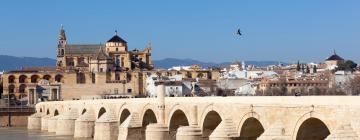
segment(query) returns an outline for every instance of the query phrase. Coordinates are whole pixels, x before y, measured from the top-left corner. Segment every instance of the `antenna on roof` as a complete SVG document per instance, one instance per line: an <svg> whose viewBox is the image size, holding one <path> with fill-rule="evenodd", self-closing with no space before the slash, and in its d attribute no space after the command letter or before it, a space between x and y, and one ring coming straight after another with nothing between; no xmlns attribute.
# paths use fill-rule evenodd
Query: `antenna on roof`
<svg viewBox="0 0 360 140"><path fill-rule="evenodd" d="M334 48L333 51L334 55L336 55L336 50Z"/></svg>
<svg viewBox="0 0 360 140"><path fill-rule="evenodd" d="M118 35L118 33L116 29L115 31L115 35Z"/></svg>

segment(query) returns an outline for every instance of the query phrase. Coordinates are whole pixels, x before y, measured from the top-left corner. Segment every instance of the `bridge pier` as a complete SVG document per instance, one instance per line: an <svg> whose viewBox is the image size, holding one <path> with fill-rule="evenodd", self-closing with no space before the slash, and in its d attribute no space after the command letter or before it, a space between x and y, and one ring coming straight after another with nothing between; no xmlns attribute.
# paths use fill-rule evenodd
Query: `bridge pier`
<svg viewBox="0 0 360 140"><path fill-rule="evenodd" d="M90 138L94 137L94 136L95 118L93 113L89 111L87 111L77 119L76 119L75 123L75 127L74 136L76 138Z"/></svg>
<svg viewBox="0 0 360 140"><path fill-rule="evenodd" d="M66 112L57 119L56 134L57 135L74 135L75 127L75 121L77 117L77 113L75 109L73 109Z"/></svg>
<svg viewBox="0 0 360 140"><path fill-rule="evenodd" d="M59 116L53 116L55 117L50 117L48 120L48 132L56 132L57 125L57 121Z"/></svg>
<svg viewBox="0 0 360 140"><path fill-rule="evenodd" d="M163 124L149 124L146 128L146 140L167 140L171 139L170 135L169 134L169 130L167 126Z"/></svg>
<svg viewBox="0 0 360 140"><path fill-rule="evenodd" d="M28 117L28 129L31 130L41 130L41 118L42 114L40 113L36 113Z"/></svg>
<svg viewBox="0 0 360 140"><path fill-rule="evenodd" d="M169 134L169 129L165 124L165 86L162 84L158 85L157 84L157 89L158 93L157 94L158 104L157 108L158 112L158 120L156 124L149 124L146 128L146 140L166 140L171 139L171 136Z"/></svg>
<svg viewBox="0 0 360 140"><path fill-rule="evenodd" d="M118 140L141 140L141 127L121 127L120 125L119 130Z"/></svg>
<svg viewBox="0 0 360 140"><path fill-rule="evenodd" d="M201 128L200 128L196 126L181 126L183 127L179 127L177 130L176 136L176 140L198 140L202 139L202 135Z"/></svg>
<svg viewBox="0 0 360 140"><path fill-rule="evenodd" d="M197 111L197 107L198 106L194 105L191 107L190 118L190 126L183 126L178 128L177 131L176 136L176 140L198 140L202 139L202 132L200 127L198 127L198 122L197 120L198 116Z"/></svg>
<svg viewBox="0 0 360 140"><path fill-rule="evenodd" d="M43 131L47 131L48 129L48 119L52 116L47 115L45 117L44 115L41 119L41 130Z"/></svg>
<svg viewBox="0 0 360 140"><path fill-rule="evenodd" d="M125 119L125 120L119 127L119 131L118 140L141 140L141 135L142 127L141 122L139 118L139 114L135 112L131 114Z"/></svg>
<svg viewBox="0 0 360 140"><path fill-rule="evenodd" d="M95 125L95 127L94 140L116 140L118 137L118 122L116 119L115 115L109 112L105 112L100 118L96 120Z"/></svg>

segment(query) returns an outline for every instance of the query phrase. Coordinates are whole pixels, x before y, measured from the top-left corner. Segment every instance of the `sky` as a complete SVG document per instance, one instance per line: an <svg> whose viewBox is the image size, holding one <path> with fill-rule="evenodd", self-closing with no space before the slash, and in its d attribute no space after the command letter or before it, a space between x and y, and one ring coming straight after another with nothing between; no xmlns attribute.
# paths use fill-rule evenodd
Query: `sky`
<svg viewBox="0 0 360 140"><path fill-rule="evenodd" d="M268 60L288 62L295 62L299 60L305 62L321 62L336 50L336 53L344 58L360 62L360 7L360 0L304 0L298 1L280 0L171 0L86 0L5 0L0 2L0 54L5 55L56 58L57 41L60 25L64 25L69 44L95 44L104 43L114 35L116 29L120 36L128 42L129 50L136 49L142 49L151 42L153 51L152 58L156 60L167 58L187 58L210 62L225 62L239 60ZM235 33L239 27L243 34L240 38Z"/></svg>

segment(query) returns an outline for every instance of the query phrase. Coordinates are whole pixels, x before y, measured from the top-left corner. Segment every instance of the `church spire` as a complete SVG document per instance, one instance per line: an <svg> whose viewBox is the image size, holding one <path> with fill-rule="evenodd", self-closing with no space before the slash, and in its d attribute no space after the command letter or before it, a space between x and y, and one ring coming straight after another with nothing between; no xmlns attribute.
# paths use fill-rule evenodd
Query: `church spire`
<svg viewBox="0 0 360 140"><path fill-rule="evenodd" d="M59 36L59 40L66 40L65 29L64 31L64 27L61 23L61 26Z"/></svg>
<svg viewBox="0 0 360 140"><path fill-rule="evenodd" d="M61 23L61 26L58 39L59 41L59 45L65 45L66 43L66 37L64 27Z"/></svg>

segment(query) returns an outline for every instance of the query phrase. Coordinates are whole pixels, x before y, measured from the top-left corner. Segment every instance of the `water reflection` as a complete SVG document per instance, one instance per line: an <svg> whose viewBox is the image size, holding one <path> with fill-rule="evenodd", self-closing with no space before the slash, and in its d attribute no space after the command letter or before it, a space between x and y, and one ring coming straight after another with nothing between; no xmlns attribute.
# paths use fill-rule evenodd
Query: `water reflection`
<svg viewBox="0 0 360 140"><path fill-rule="evenodd" d="M93 140L90 138L86 138L88 139L82 138L73 138L73 136L56 136L55 133L50 133L45 131L35 130L28 130L25 128L21 128L18 127L14 128L0 128L0 140Z"/></svg>

